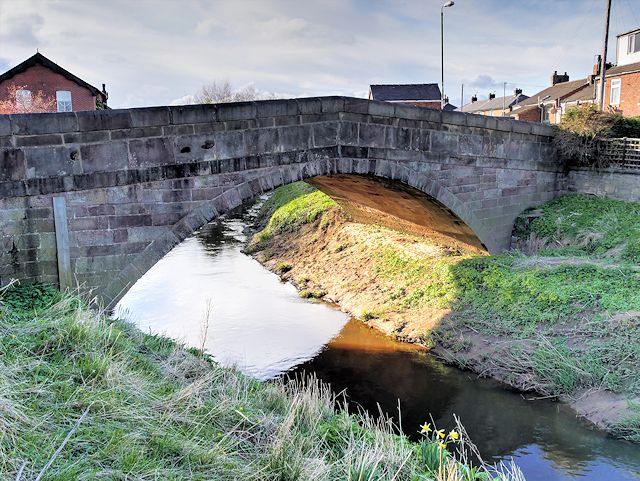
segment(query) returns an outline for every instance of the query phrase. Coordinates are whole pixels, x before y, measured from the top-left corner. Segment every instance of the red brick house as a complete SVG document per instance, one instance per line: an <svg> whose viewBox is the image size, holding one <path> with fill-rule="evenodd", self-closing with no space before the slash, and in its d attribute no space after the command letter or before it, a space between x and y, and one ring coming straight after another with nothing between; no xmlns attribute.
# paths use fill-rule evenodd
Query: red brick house
<svg viewBox="0 0 640 481"><path fill-rule="evenodd" d="M617 35L616 66L606 70L605 81L605 109L623 114L625 116L640 116L640 28ZM597 79L599 95L600 75Z"/></svg>
<svg viewBox="0 0 640 481"><path fill-rule="evenodd" d="M39 53L36 54L4 73L0 77L0 104L6 107L16 107L7 113L18 111L38 111L55 112L93 110L100 108L107 108L108 95L103 84L102 91L79 78ZM37 100L41 108L29 109Z"/></svg>
<svg viewBox="0 0 640 481"><path fill-rule="evenodd" d="M408 104L435 109L442 109L440 88L435 82L428 84L392 84L370 85L369 94L369 100L373 100Z"/></svg>

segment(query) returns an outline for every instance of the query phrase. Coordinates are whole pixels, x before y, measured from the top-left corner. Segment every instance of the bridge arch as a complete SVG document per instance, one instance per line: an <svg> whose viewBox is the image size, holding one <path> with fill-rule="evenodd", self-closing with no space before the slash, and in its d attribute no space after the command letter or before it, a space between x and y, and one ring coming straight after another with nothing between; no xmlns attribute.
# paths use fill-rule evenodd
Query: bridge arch
<svg viewBox="0 0 640 481"><path fill-rule="evenodd" d="M551 144L553 132L547 127L537 124L342 97L319 98L57 114L33 114L0 116L0 285L17 278L55 282L62 277L63 257L77 283L101 287L97 292L108 303L113 303L164 254L202 225L234 207L280 185L307 179L336 196L345 196L345 186L334 182L341 176L357 176L405 186L404 196L422 193L431 204L422 207L444 210L460 223L439 230L493 253L508 248L514 219L523 209L550 199L564 191L564 176ZM53 198L63 199L65 219L54 216ZM68 243L60 242L60 229L68 231Z"/></svg>

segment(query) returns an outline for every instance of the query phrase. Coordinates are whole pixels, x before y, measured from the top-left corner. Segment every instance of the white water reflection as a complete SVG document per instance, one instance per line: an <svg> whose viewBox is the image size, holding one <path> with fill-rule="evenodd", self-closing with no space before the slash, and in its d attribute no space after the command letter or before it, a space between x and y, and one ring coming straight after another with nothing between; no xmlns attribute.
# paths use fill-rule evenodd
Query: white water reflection
<svg viewBox="0 0 640 481"><path fill-rule="evenodd" d="M141 278L116 306L115 315L129 319L143 330L163 334L182 341L191 346L201 347L204 339L204 349L223 365L236 365L245 372L259 379L271 378L311 358L340 331L348 319L347 315L325 304L312 304L298 297L293 285L282 283L276 275L263 268L257 261L241 253L239 241L244 240L239 222L227 221L225 225L227 237L216 250L216 262L211 262L211 256L197 237L189 238L176 247ZM206 315L209 302L211 309L207 328Z"/></svg>

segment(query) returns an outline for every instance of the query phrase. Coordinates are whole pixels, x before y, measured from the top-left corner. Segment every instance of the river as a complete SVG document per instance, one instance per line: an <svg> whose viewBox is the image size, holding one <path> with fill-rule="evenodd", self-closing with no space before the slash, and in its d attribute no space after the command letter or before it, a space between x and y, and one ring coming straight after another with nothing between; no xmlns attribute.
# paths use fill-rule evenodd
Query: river
<svg viewBox="0 0 640 481"><path fill-rule="evenodd" d="M167 335L208 351L223 365L233 365L263 381L285 374L315 373L317 377L331 384L335 392L344 392L351 406L377 413L380 409L399 420L408 435L415 436L419 424L432 417L438 427L452 428L454 414L458 415L486 462L514 458L529 481L582 480L640 480L640 446L611 438L576 417L572 410L560 404L543 400L530 400L493 382L445 365L422 349L387 338L328 304L301 299L292 285L284 282L243 252L246 227L257 211L255 206L228 215L208 224L169 253L132 286L116 308L116 315L129 319L143 329Z"/></svg>

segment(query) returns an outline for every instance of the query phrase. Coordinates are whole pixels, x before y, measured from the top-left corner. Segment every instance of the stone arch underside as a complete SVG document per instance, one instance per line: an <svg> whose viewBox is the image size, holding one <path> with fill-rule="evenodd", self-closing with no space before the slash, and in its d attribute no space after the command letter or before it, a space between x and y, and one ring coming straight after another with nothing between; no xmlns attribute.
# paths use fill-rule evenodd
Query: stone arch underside
<svg viewBox="0 0 640 481"><path fill-rule="evenodd" d="M356 220L368 223L378 223L428 237L442 243L473 251L486 253L488 248L463 217L466 213L459 202L445 203L456 197L449 190L430 180L428 175L407 169L399 169L396 162L383 160L353 159L325 159L296 165L296 168L264 169L257 171L245 181L236 184L230 183L220 194L209 200L205 200L156 238L125 267L122 272L110 279L106 286L97 288L97 293L107 307L114 307L117 302L138 279L179 243L207 223L246 202L252 201L275 188L301 180L307 181L339 202Z"/></svg>

